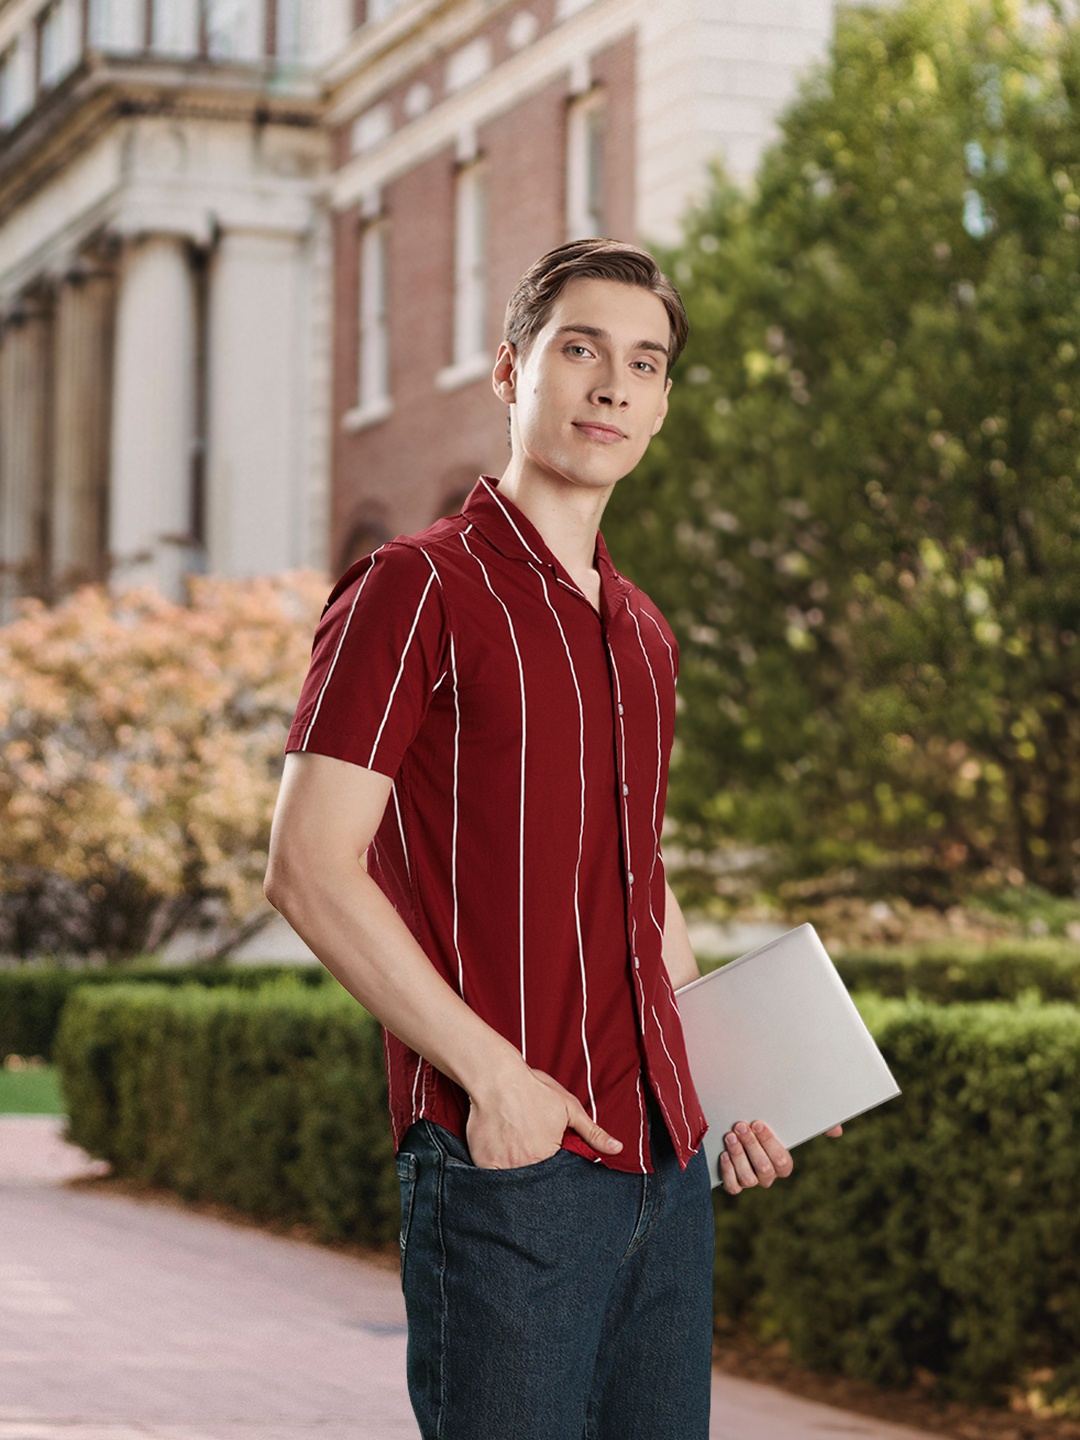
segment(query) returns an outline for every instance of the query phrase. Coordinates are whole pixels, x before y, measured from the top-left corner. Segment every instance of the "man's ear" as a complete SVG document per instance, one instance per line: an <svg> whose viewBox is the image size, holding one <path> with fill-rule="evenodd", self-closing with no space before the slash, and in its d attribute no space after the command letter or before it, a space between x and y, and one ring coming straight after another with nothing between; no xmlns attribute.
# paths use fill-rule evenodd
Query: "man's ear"
<svg viewBox="0 0 1080 1440"><path fill-rule="evenodd" d="M664 394L658 414L650 432L651 436L655 436L661 428L669 407L669 397L672 381L670 377L666 381Z"/></svg>
<svg viewBox="0 0 1080 1440"><path fill-rule="evenodd" d="M516 371L517 357L515 347L507 341L500 344L492 374L493 389L500 400L507 404L513 404L516 398Z"/></svg>

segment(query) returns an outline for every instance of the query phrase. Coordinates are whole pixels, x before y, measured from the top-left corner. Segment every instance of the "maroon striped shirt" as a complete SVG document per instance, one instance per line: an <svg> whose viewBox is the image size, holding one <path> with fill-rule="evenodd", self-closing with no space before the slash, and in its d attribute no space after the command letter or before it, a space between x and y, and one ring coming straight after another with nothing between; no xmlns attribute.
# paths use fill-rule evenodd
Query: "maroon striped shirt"
<svg viewBox="0 0 1080 1440"><path fill-rule="evenodd" d="M483 1019L520 1049L527 1063L554 1076L625 1146L619 1156L599 1156L569 1130L563 1145L619 1170L650 1170L644 1077L656 1096L683 1166L700 1144L706 1124L687 1067L678 1009L662 957L665 893L660 838L674 720L677 650L673 635L653 602L615 570L601 538L596 542L602 601L599 615L523 514L482 477L459 515L385 545L352 567L333 591L322 618L287 748L341 758L393 778L392 796L368 855L368 868L439 972ZM386 1047L395 1146L413 1121L426 1116L464 1138L469 1101L460 1088L390 1034Z"/></svg>

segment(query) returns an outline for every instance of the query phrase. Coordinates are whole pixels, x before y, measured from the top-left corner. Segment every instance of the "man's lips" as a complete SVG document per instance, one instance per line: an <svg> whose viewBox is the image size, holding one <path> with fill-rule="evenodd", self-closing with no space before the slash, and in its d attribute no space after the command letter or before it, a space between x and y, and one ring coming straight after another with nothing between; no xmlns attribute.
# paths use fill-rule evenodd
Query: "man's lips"
<svg viewBox="0 0 1080 1440"><path fill-rule="evenodd" d="M600 422L573 422L574 426L588 436L606 443L612 443L626 438L625 433L619 428Z"/></svg>

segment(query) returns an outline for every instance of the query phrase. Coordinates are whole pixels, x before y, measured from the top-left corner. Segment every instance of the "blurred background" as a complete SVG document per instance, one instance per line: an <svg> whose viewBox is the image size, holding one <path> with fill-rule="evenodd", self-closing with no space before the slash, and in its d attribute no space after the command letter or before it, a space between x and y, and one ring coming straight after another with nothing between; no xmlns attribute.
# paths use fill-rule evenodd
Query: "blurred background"
<svg viewBox="0 0 1080 1440"><path fill-rule="evenodd" d="M1080 1405L1080 1237L1075 1230L1080 888L1080 35L1073 0L908 0L856 6L821 0L21 0L0 2L0 951L21 981L0 1046L14 1057L50 1056L73 975L160 977L162 958L217 986L224 961L304 957L260 895L283 741L330 578L384 541L456 510L479 474L505 467L505 416L488 382L507 295L529 261L565 239L607 233L652 245L683 291L693 325L663 432L611 500L603 529L617 564L659 601L681 641L680 714L665 854L704 961L722 960L803 920L813 920L902 1067L911 1098L883 1171L869 1122L873 1196L852 1159L826 1162L821 1215L843 1164L852 1205L813 1234L821 1266L799 1289L800 1255L779 1271L789 1230L726 1229L725 1315L745 1315L816 1363L895 1382L920 1374L1056 1414ZM829 1291L829 1265L867 1265L863 1302L877 1284L883 1219L917 1183L938 1213L898 1222L893 1252L911 1260L889 1314ZM133 1174L141 1163L110 1140L86 1035L115 1034L85 996L67 1055L85 1145ZM991 1171L1019 1189L1053 1149L1045 1211L1016 1246ZM938 1171L912 1153L916 1126L936 1134ZM947 1121L927 1069L952 1075ZM865 1220L869 1239L858 1264L843 1250ZM979 1270L1008 1251L1011 1272Z"/></svg>

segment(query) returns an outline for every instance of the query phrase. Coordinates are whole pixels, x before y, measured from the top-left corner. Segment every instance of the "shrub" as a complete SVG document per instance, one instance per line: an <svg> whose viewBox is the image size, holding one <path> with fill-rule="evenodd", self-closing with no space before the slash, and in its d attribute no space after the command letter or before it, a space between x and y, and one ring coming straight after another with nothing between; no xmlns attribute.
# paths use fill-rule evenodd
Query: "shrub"
<svg viewBox="0 0 1080 1440"><path fill-rule="evenodd" d="M78 988L66 1005L55 1049L69 1108L71 1138L92 1154L109 1160L119 1174L174 1189L186 1197L222 1201L260 1217L308 1223L321 1238L379 1242L391 1240L398 1232L398 1191L389 1130L380 1026L337 985L304 987L289 979L251 991L197 986L113 985Z"/></svg>
<svg viewBox="0 0 1080 1440"><path fill-rule="evenodd" d="M1065 1367L1080 1346L1080 1156L1074 1143L1080 1118L1080 1012L1075 1007L989 1004L947 1008L917 1002L865 1001L865 1015L904 1092L902 1099L852 1122L842 1141L817 1140L799 1151L793 1180L768 1192L717 1201L717 1304L719 1314L786 1339L795 1358L811 1366L891 1385L908 1382L918 1367L939 1376L943 1390L967 1398L995 1398L1035 1370Z"/></svg>
<svg viewBox="0 0 1080 1440"><path fill-rule="evenodd" d="M940 1003L1016 999L1032 993L1044 1000L1080 1001L1080 947L1073 942L1051 940L1001 941L986 946L951 942L931 944L919 948L847 953L836 957L837 968L851 990L869 989L890 997L917 996Z"/></svg>
<svg viewBox="0 0 1080 1440"><path fill-rule="evenodd" d="M77 986L115 983L119 977L126 983L150 983L173 986L191 984L213 987L224 985L250 989L292 974L301 985L317 985L330 981L329 973L320 965L293 965L280 962L234 966L180 966L173 968L150 965L125 967L122 971L103 967L84 968L29 965L13 970L0 970L0 1057L11 1054L51 1058L58 1026L65 1002Z"/></svg>
<svg viewBox="0 0 1080 1440"><path fill-rule="evenodd" d="M308 660L311 633L327 585L318 575L297 575L245 581L195 579L188 604L174 604L153 591L114 595L101 588L87 587L54 609L28 601L20 618L0 631L0 951L22 955L72 953L121 958L154 949L181 927L210 923L235 940L270 916L260 886L285 737Z"/></svg>
<svg viewBox="0 0 1080 1440"><path fill-rule="evenodd" d="M988 945L957 941L936 942L917 947L839 952L833 956L837 969L850 991L871 991L892 998L915 996L943 1004L987 1000L1014 1000L1030 994L1045 1000L1080 1001L1080 946L1067 940L1002 940ZM724 962L703 960L702 969L712 969Z"/></svg>
<svg viewBox="0 0 1080 1440"><path fill-rule="evenodd" d="M865 998L865 1015L905 1091L901 1099L853 1122L842 1141L819 1140L799 1149L795 1177L770 1191L717 1199L716 1298L719 1319L785 1337L799 1361L862 1379L903 1384L918 1367L937 1375L948 1393L991 1398L1037 1371L1065 1374L1080 1345L1080 1157L1074 1140L1080 1120L1080 1010L1073 1006L984 1004L953 1007ZM397 1201L379 1028L336 984L302 989L294 980L252 991L136 985L79 988L66 1007L56 1048L70 1108L72 1138L125 1174L275 1218L306 1221L320 1236L386 1242L397 1232Z"/></svg>

